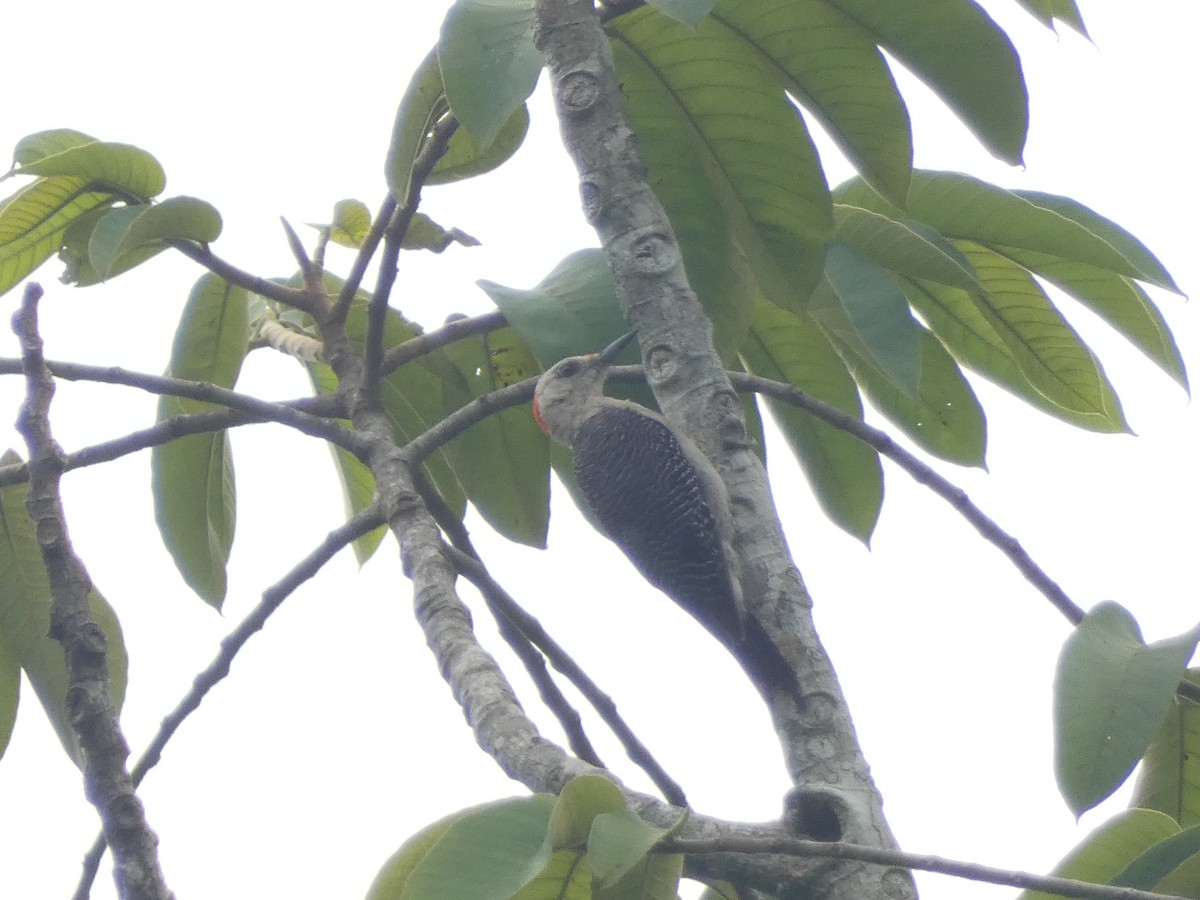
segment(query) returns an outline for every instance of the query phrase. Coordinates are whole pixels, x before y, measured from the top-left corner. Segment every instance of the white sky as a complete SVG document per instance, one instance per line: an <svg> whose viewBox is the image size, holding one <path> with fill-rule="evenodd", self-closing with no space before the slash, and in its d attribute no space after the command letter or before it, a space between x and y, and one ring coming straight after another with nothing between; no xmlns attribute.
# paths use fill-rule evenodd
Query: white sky
<svg viewBox="0 0 1200 900"><path fill-rule="evenodd" d="M347 553L279 611L172 743L142 790L170 884L180 897L361 897L383 859L416 828L456 808L519 791L474 744L422 644L390 541L362 573ZM63 0L48 21L45 7L19 3L6 11L6 48L0 56L0 155L28 132L65 126L150 149L168 171L168 193L200 195L222 210L227 227L215 250L264 276L293 269L277 220L325 221L335 200L356 196L375 209L384 191L381 168L395 107L410 71L432 43L445 4L210 2L201 9L126 0L102 5ZM870 551L825 523L784 448L774 447L771 473L782 515L894 828L906 849L1043 872L1120 802L1075 822L1056 794L1051 768L1049 683L1066 623L943 503L887 465L888 500ZM989 414L989 474L942 467L1085 607L1112 598L1133 609L1150 641L1194 625L1200 417L1181 389L1071 303L1067 313L1105 360L1138 437L1085 435L1025 409L985 383L977 387ZM1031 90L1033 124L1023 173L994 161L920 88L910 91L919 165L965 170L1003 184L1066 193L1145 239L1187 291L1199 283L1192 213L1200 201L1195 170L1196 6L1168 0L1131 4L1081 0L1096 47L1067 32L1060 40L1004 1L986 4L1019 45ZM786 783L767 718L720 649L645 584L562 503L556 505L548 555L473 533L494 573L590 670L703 813L750 819L774 818ZM136 753L256 598L343 517L327 450L300 436L267 426L235 434L240 522L224 616L202 605L179 580L154 528L146 454L67 477L66 498L77 548L121 617L133 663L123 723ZM540 90L529 140L516 159L485 180L426 192L428 212L481 238L484 247L404 259L395 304L425 324L488 307L475 278L529 287L567 253L595 241L579 215L575 179ZM5 897L68 897L97 825L72 769L28 690L12 743L0 766L0 880ZM40 271L47 355L156 372L164 369L177 313L198 270L185 261L162 258L99 289L58 286L56 263ZM152 422L155 400L116 387L62 385L53 410L60 441L71 450ZM298 366L255 353L238 387L278 398L307 389ZM1200 370L1200 326L1194 305L1156 293L1195 376ZM1004 897L1012 891L921 876L924 897ZM0 381L0 418L15 419L19 382ZM602 744L602 756L637 785L619 751ZM93 897L112 896L106 865ZM498 646L484 612L478 616L484 640ZM349 265L346 251L331 251L331 265ZM15 355L14 340L4 334L0 354ZM531 711L537 699L514 671ZM833 181L844 166L827 157Z"/></svg>

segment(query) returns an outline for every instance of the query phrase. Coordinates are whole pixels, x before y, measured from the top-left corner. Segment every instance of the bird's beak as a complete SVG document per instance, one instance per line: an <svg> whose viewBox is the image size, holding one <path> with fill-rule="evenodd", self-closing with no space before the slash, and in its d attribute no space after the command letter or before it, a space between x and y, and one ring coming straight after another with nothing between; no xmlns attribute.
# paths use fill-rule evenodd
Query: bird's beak
<svg viewBox="0 0 1200 900"><path fill-rule="evenodd" d="M612 343L597 355L596 362L605 366L612 365L616 358L627 345L636 337L636 333L631 331L622 336Z"/></svg>

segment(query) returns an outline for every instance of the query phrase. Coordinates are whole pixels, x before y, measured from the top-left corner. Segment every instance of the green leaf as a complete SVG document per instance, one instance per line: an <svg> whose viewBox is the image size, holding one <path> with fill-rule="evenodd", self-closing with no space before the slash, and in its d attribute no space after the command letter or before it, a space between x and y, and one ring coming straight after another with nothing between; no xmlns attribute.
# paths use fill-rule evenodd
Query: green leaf
<svg viewBox="0 0 1200 900"><path fill-rule="evenodd" d="M27 676L67 754L77 765L81 764L79 747L66 705L66 696L69 682L63 648L50 637L50 587L35 530L26 510L28 484L19 484L0 489L0 640L9 659L15 659ZM94 587L89 597L92 615L106 637L110 695L116 709L121 709L127 683L128 660L119 623L114 611ZM10 449L0 459L0 466L21 462L19 457Z"/></svg>
<svg viewBox="0 0 1200 900"><path fill-rule="evenodd" d="M834 204L835 240L852 248L894 272L977 293L985 292L970 263L956 247L935 231L910 219L894 219L885 214L844 204Z"/></svg>
<svg viewBox="0 0 1200 900"><path fill-rule="evenodd" d="M446 97L455 116L481 147L488 147L498 135L506 122L531 94L543 64L542 55L534 45L532 32L534 9L533 0L456 0L443 21L437 51Z"/></svg>
<svg viewBox="0 0 1200 900"><path fill-rule="evenodd" d="M855 168L883 194L901 205L906 198L912 165L912 140L908 115L886 62L871 35L852 17L821 0L722 0L712 15L771 65L782 87L816 118Z"/></svg>
<svg viewBox="0 0 1200 900"><path fill-rule="evenodd" d="M21 165L15 174L49 177L59 176L83 179L91 187L119 194L126 200L147 201L161 193L165 186L165 175L158 161L149 153L131 145L98 141L82 144L76 144L53 154L43 156Z"/></svg>
<svg viewBox="0 0 1200 900"><path fill-rule="evenodd" d="M592 876L583 852L563 850L550 854L541 869L519 890L511 896L511 900L593 900Z"/></svg>
<svg viewBox="0 0 1200 900"><path fill-rule="evenodd" d="M712 10L717 0L647 0L648 5L656 9L661 13L694 29Z"/></svg>
<svg viewBox="0 0 1200 900"><path fill-rule="evenodd" d="M359 248L371 229L371 213L365 204L360 201L352 199L346 199L335 202L333 221L330 230L330 239L335 243L352 248Z"/></svg>
<svg viewBox="0 0 1200 900"><path fill-rule="evenodd" d="M1074 0L1015 0L1018 4L1048 28L1054 28L1054 21L1058 20L1073 28L1082 36L1090 39L1080 12Z"/></svg>
<svg viewBox="0 0 1200 900"><path fill-rule="evenodd" d="M545 793L529 797L508 799L458 812L424 829L408 841L385 863L368 891L367 900L431 900L435 898L470 900L511 896L540 871L548 855L544 847L544 839L555 798Z"/></svg>
<svg viewBox="0 0 1200 900"><path fill-rule="evenodd" d="M1145 851L1109 882L1112 886L1127 887L1148 891L1157 890L1156 886L1184 864L1200 853L1200 826L1194 826L1157 842ZM1200 884L1193 883L1187 893L1181 896L1200 897Z"/></svg>
<svg viewBox="0 0 1200 900"><path fill-rule="evenodd" d="M413 165L431 128L446 108L441 72L438 66L436 50L431 50L416 69L399 104L385 163L385 175L389 191L398 204L406 204L411 188L411 178Z"/></svg>
<svg viewBox="0 0 1200 900"><path fill-rule="evenodd" d="M603 252L595 247L570 254L534 288L527 290L512 288L488 281L476 282L505 314L507 320L537 357L544 369L565 357L595 352L628 331L628 326L617 306L612 276Z"/></svg>
<svg viewBox="0 0 1200 900"><path fill-rule="evenodd" d="M1200 637L1199 629L1146 646L1134 618L1117 603L1105 602L1092 609L1064 644L1055 679L1055 770L1059 788L1071 811L1078 815L1099 803L1123 782L1147 748L1169 708L1176 687Z"/></svg>
<svg viewBox="0 0 1200 900"><path fill-rule="evenodd" d="M86 179L72 177L50 177L37 180L0 205L0 294L4 293L36 269L61 247L65 231L70 224L91 210L113 202L111 194L86 190Z"/></svg>
<svg viewBox="0 0 1200 900"><path fill-rule="evenodd" d="M711 16L694 31L649 9L639 9L607 25L626 112L652 167L649 181L669 212L690 202L686 196L668 199L666 191L711 192L704 205L717 204L734 241L746 257L762 292L777 304L800 312L822 271L825 245L833 228L828 188L809 134L797 112L779 86L776 70L734 30ZM667 175L662 169L674 156L683 162L689 174L698 164L704 168L704 181Z"/></svg>
<svg viewBox="0 0 1200 900"><path fill-rule="evenodd" d="M680 854L649 854L611 886L595 886L592 895L593 900L628 900L633 897L642 900L677 900L679 883L683 872L684 857Z"/></svg>
<svg viewBox="0 0 1200 900"><path fill-rule="evenodd" d="M1051 875L1098 884L1107 884L1139 856L1155 844L1178 833L1178 825L1167 816L1149 810L1133 809L1119 814L1100 826L1053 868ZM1018 900L1061 900L1059 895L1025 890L1018 896Z"/></svg>
<svg viewBox="0 0 1200 900"><path fill-rule="evenodd" d="M1098 269L1087 264L1064 260L1034 251L998 246L996 251L1065 291L1101 317L1185 389L1190 391L1185 364L1168 325L1143 288L1128 277Z"/></svg>
<svg viewBox="0 0 1200 900"><path fill-rule="evenodd" d="M72 129L56 129L36 133L22 138L15 147L13 159L13 171L19 166L31 164L43 158L54 155L75 147L96 142L96 138Z"/></svg>
<svg viewBox="0 0 1200 900"><path fill-rule="evenodd" d="M895 386L908 396L915 397L920 385L921 337L922 330L911 314L907 300L894 278L876 263L842 244L832 244L826 256L826 276L833 294L838 300L862 345L876 365Z"/></svg>
<svg viewBox="0 0 1200 900"><path fill-rule="evenodd" d="M898 388L876 364L857 339L852 329L836 321L830 322L828 310L814 308L814 316L871 403L905 432L918 446L933 455L961 465L983 466L986 446L986 424L982 408L957 364L937 338L924 329L920 329L920 381L916 396L910 396Z"/></svg>
<svg viewBox="0 0 1200 900"><path fill-rule="evenodd" d="M544 549L549 519L549 478L550 456L549 439L537 426L527 406L497 412L474 425L447 445L446 450L469 500L489 525L511 540ZM497 389L538 375L540 371L536 358L512 328L503 328L485 335L462 340L445 347L445 353L466 379L471 398L477 398Z"/></svg>
<svg viewBox="0 0 1200 900"><path fill-rule="evenodd" d="M710 165L702 143L679 138L690 126L679 118L681 113L677 100L662 88L654 73L621 42L612 45L621 80L622 94L628 119L639 137L639 146L649 168L649 181L667 214L678 241L690 284L713 325L713 340L721 356L731 360L747 330L758 290L752 268L738 245L736 231L719 200L715 190L707 189Z"/></svg>
<svg viewBox="0 0 1200 900"><path fill-rule="evenodd" d="M1128 430L1119 401L1098 360L1053 305L1039 284L1022 269L1003 257L979 246L961 240L957 245L969 259L987 290L986 297L970 296L998 335L1030 384L1052 402L1064 410L1062 418L1072 422L1072 416L1085 416L1100 430L1117 431Z"/></svg>
<svg viewBox="0 0 1200 900"><path fill-rule="evenodd" d="M159 203L133 205L114 209L94 223L87 245L88 259L93 271L103 280L128 270L162 251L171 240L184 240L207 244L216 239L222 230L222 220L216 208L202 199L181 196L167 199Z"/></svg>
<svg viewBox="0 0 1200 900"><path fill-rule="evenodd" d="M976 4L959 0L906 0L902 16L889 4L866 0L830 0L887 51L939 95L992 154L1013 165L1020 165L1028 126L1028 98L1018 56L1006 34Z"/></svg>
<svg viewBox="0 0 1200 900"><path fill-rule="evenodd" d="M670 829L656 827L646 822L630 809L599 813L594 819L588 838L588 861L594 877L600 887L608 887L614 885L636 867L644 864L654 847L669 833Z"/></svg>
<svg viewBox="0 0 1200 900"><path fill-rule="evenodd" d="M991 248L1002 246L1037 251L1133 278L1162 282L1165 274L1156 259L1131 235L1074 201L1032 192L1021 193L1007 190L961 173L915 170L910 188L907 210L910 217L933 228L948 238L967 240ZM902 216L858 178L841 184L835 192L838 202L867 208L894 217Z"/></svg>
<svg viewBox="0 0 1200 900"><path fill-rule="evenodd" d="M20 692L20 664L14 652L9 649L2 630L0 630L0 758L2 758L10 741L15 722Z"/></svg>
<svg viewBox="0 0 1200 900"><path fill-rule="evenodd" d="M595 818L602 813L618 812L626 809L626 801L621 791L612 780L601 775L583 775L572 779L563 789L556 802L549 821L547 839L552 850L578 850L585 846Z"/></svg>
<svg viewBox="0 0 1200 900"><path fill-rule="evenodd" d="M88 239L87 254L90 270L96 274L98 281L102 281L145 261L162 250L163 246L141 248L118 259L118 247L132 224L146 208L142 205L124 206L109 210L94 223Z"/></svg>
<svg viewBox="0 0 1200 900"><path fill-rule="evenodd" d="M186 436L152 449L151 463L156 519L162 538L185 582L206 602L219 609L226 594L226 567L235 531L236 511L233 463L225 431ZM174 377L230 388L234 386L249 345L249 304L247 292L207 273L194 285L177 327L168 373ZM157 420L215 409L211 404L165 395L159 400Z"/></svg>
<svg viewBox="0 0 1200 900"><path fill-rule="evenodd" d="M479 246L481 242L457 228L444 229L425 214L417 212L412 218L401 245L404 250L427 250L440 254L452 243L457 243L465 247Z"/></svg>
<svg viewBox="0 0 1200 900"><path fill-rule="evenodd" d="M493 141L483 149L467 130L459 129L451 137L446 152L437 163L425 183L431 185L448 184L484 174L497 168L513 156L522 144L528 131L530 120L527 106L522 104L506 120Z"/></svg>
<svg viewBox="0 0 1200 900"><path fill-rule="evenodd" d="M1055 213L1082 227L1117 251L1126 262L1133 268L1134 272L1117 269L1111 269L1178 294L1182 292L1160 261L1139 239L1118 225L1071 198L1035 191L1013 190L1014 195L1029 202L1039 209ZM1074 259L1067 254L1066 259Z"/></svg>
<svg viewBox="0 0 1200 900"><path fill-rule="evenodd" d="M1200 707L1173 696L1166 717L1144 754L1130 806L1157 810L1170 816L1185 828L1200 824ZM1184 676L1189 682L1200 685L1200 670L1192 669Z"/></svg>
<svg viewBox="0 0 1200 900"><path fill-rule="evenodd" d="M840 527L866 543L878 519L883 497L883 474L876 452L862 442L794 407L768 398L766 403L803 470L825 514ZM856 386L843 363L810 315L796 315L764 300L759 302L751 332L743 347L743 358L748 369L755 374L796 385L811 396L861 419L862 407Z"/></svg>

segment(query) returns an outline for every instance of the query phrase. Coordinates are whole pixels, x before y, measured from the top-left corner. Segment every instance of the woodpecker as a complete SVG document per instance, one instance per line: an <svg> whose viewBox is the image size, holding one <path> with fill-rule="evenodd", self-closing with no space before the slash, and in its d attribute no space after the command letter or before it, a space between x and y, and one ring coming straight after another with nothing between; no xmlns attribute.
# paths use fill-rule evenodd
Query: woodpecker
<svg viewBox="0 0 1200 900"><path fill-rule="evenodd" d="M740 585L738 560L732 545L734 531L728 495L723 482L711 463L689 438L673 429L660 415L636 403L607 397L603 392L607 371L619 353L635 335L625 335L600 353L563 359L541 375L534 393L533 409L536 422L552 439L572 449L576 481L604 531L645 578L693 616L738 658L764 697L769 699L776 689L794 687L794 677L779 652L756 621L747 616Z"/></svg>

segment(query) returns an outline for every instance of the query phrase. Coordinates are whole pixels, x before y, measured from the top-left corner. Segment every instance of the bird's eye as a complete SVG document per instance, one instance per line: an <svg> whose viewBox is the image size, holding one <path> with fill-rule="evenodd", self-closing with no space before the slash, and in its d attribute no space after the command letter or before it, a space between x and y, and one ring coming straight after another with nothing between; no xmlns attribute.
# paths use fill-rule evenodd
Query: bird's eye
<svg viewBox="0 0 1200 900"><path fill-rule="evenodd" d="M581 370L581 363L576 359L568 359L562 363L559 370L561 375L568 377L572 377L578 374Z"/></svg>

